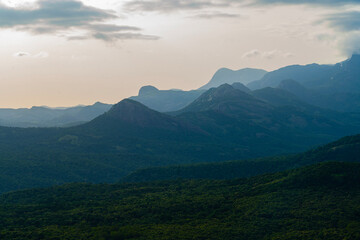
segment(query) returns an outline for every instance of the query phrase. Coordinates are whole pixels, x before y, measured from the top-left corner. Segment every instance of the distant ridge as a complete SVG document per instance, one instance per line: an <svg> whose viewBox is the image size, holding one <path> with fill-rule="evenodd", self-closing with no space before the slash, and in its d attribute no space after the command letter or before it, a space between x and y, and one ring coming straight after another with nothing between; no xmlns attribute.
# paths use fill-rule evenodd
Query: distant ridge
<svg viewBox="0 0 360 240"><path fill-rule="evenodd" d="M15 127L64 127L78 125L87 122L104 113L110 109L112 105L110 104L105 104L100 102L96 102L95 104L87 106L79 105L79 106L64 108L51 108L44 106L39 107L35 106L30 108L12 109L0 109L0 126Z"/></svg>
<svg viewBox="0 0 360 240"><path fill-rule="evenodd" d="M170 90L160 90L153 86L147 85L149 86L143 86L139 91L138 96L129 97L131 99L137 101L154 110L161 112L170 112L179 110L183 108L189 104L201 95L205 90L200 90L184 91L176 89Z"/></svg>
<svg viewBox="0 0 360 240"><path fill-rule="evenodd" d="M235 71L227 68L220 68L214 75L210 81L210 82L199 88L201 90L206 90L215 87L217 87L223 84L232 84L236 82L239 82L246 85L247 84L254 81L261 79L267 72L267 71L260 69L258 69L246 68Z"/></svg>

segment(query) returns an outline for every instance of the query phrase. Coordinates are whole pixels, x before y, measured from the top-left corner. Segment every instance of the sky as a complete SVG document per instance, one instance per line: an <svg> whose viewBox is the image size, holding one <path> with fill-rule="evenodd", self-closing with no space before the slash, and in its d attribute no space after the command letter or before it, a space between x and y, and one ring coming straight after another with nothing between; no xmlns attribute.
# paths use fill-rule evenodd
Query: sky
<svg viewBox="0 0 360 240"><path fill-rule="evenodd" d="M196 89L207 83L219 68L226 67L235 70L248 67L265 69L269 71L293 64L308 64L312 63L333 64L344 60L360 49L360 0L188 0L0 0L0 108L17 108L46 105L53 107L83 104L89 105L99 101L107 103L116 103L123 99L137 94L140 87L146 85L152 85L160 89Z"/></svg>

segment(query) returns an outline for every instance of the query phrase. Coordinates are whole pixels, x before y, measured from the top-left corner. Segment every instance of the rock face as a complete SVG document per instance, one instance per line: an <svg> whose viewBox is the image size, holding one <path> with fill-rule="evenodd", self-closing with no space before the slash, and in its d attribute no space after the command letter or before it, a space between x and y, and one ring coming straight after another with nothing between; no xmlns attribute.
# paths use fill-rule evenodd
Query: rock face
<svg viewBox="0 0 360 240"><path fill-rule="evenodd" d="M156 87L149 85L147 86L140 87L142 88L139 91L138 97L139 96L145 96L155 94L159 92L159 91Z"/></svg>

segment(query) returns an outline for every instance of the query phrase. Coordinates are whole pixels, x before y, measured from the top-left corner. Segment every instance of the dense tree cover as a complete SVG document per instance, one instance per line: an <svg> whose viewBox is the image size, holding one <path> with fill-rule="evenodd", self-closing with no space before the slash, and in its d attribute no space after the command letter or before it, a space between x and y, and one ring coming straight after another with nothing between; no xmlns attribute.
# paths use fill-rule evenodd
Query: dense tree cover
<svg viewBox="0 0 360 240"><path fill-rule="evenodd" d="M277 172L288 169L309 165L320 162L331 161L360 162L360 135L346 137L334 142L311 150L303 153L293 155L278 157L272 157L249 160L228 161L217 163L208 163L185 165L162 167L154 167L137 170L125 177L122 181L133 182L141 182L159 180L194 179L229 179L254 176L260 174Z"/></svg>
<svg viewBox="0 0 360 240"><path fill-rule="evenodd" d="M5 194L0 197L0 239L141 239L262 239L360 239L360 163L323 163L317 165L284 172L253 177L249 179L227 180L196 180L161 182L152 182L137 184L103 184L99 185L81 184L72 184L44 189L36 189Z"/></svg>

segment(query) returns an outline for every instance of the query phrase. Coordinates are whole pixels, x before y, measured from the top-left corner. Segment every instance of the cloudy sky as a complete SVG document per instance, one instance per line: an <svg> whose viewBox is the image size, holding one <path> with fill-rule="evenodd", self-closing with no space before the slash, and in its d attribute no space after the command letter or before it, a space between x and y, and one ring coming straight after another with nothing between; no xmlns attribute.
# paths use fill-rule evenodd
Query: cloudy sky
<svg viewBox="0 0 360 240"><path fill-rule="evenodd" d="M360 0L161 0L0 0L0 107L27 107L35 105L62 106L70 106L80 104L91 104L97 101L115 103L126 97L136 94L141 86L150 84L162 89L178 88L185 89L196 89L208 81L217 69L224 67L235 69L251 67L273 70L286 65L295 64L321 63L329 64L341 61L360 49Z"/></svg>

